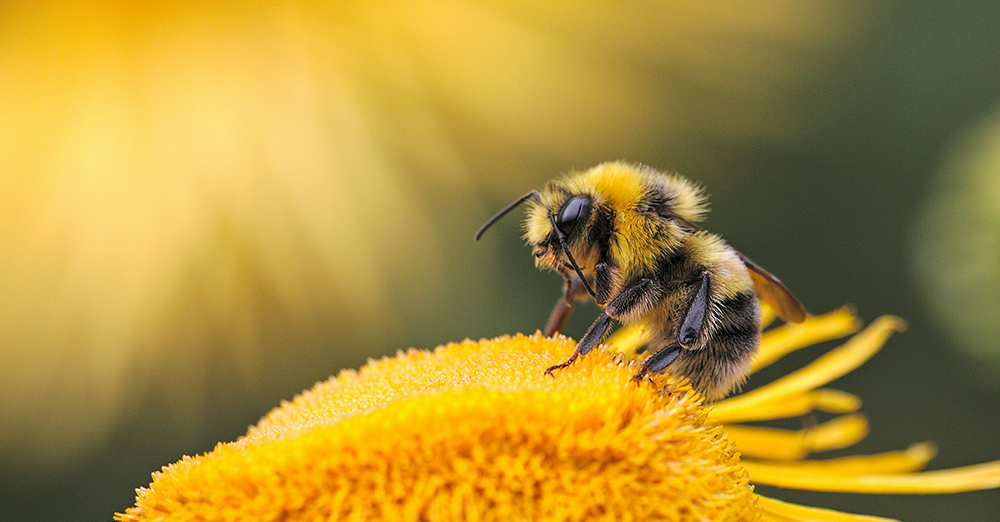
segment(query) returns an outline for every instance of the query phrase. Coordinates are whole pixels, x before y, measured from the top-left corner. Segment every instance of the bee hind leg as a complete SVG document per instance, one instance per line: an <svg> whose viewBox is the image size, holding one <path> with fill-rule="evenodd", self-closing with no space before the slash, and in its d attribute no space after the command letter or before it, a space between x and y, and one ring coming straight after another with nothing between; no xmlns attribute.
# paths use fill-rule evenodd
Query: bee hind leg
<svg viewBox="0 0 1000 522"><path fill-rule="evenodd" d="M661 349L645 360L638 373L634 376L632 380L637 382L642 380L646 375L661 372L677 359L681 352L682 347L681 344L675 341Z"/></svg>
<svg viewBox="0 0 1000 522"><path fill-rule="evenodd" d="M611 325L611 317L604 313L602 313L583 336L572 355L564 362L550 367L545 370L546 375L551 375L553 371L567 367L573 363L580 356L586 355L591 349L602 341L610 329Z"/></svg>

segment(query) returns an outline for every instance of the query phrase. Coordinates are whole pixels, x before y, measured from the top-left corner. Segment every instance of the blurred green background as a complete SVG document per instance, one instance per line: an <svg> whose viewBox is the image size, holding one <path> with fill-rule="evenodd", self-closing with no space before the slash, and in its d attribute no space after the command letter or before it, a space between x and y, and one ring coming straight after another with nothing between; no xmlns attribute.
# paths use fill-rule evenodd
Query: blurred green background
<svg viewBox="0 0 1000 522"><path fill-rule="evenodd" d="M873 433L847 453L876 453L931 439L940 447L932 469L1000 458L1000 25L995 2L766 2L557 4L465 2L252 2L248 3L6 2L0 8L0 466L0 518L7 520L105 520L133 504L135 491L160 467L238 437L270 409L321 379L405 347L429 348L449 341L540 329L561 286L557 275L536 272L515 218L500 223L477 245L471 235L497 208L560 173L619 158L682 173L708 186L712 209L706 226L783 279L815 314L852 302L867 321L885 312L900 315L911 325L869 363L834 384L863 397ZM818 494L760 488L763 493L794 502L912 520L993 520L1000 517L1000 491L924 497ZM829 347L797 353L750 382L749 387L804 364ZM568 332L579 337L597 310L583 307Z"/></svg>

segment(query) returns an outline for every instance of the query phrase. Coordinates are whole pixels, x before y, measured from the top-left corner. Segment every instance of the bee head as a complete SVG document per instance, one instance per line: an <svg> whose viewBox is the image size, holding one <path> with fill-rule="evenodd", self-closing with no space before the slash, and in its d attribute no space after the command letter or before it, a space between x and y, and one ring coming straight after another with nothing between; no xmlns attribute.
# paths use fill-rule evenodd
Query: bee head
<svg viewBox="0 0 1000 522"><path fill-rule="evenodd" d="M692 223L699 220L704 211L703 199L697 186L678 176L666 175L647 167L611 161L583 172L574 173L549 183L530 204L532 208L525 225L527 241L533 248L537 266L558 271L565 277L573 257L584 273L589 275L597 262L607 262L626 275L649 271L663 253L677 248L696 227Z"/></svg>
<svg viewBox="0 0 1000 522"><path fill-rule="evenodd" d="M568 279L572 278L570 268L580 278L588 292L593 296L594 292L570 249L570 240L575 244L581 243L582 231L590 217L592 205L592 199L584 195L572 197L556 206L550 198L551 192L546 191L545 197L550 200L548 205L539 192L533 190L516 200L500 211L483 225L474 236L477 241L486 230L505 215L525 201L529 201L533 207L528 220L529 226L528 239L533 248L537 265L555 270ZM536 220L542 223L542 230L530 224ZM545 239L536 241L531 238L539 235ZM588 267L593 269L594 261ZM559 208L554 212L549 208Z"/></svg>
<svg viewBox="0 0 1000 522"><path fill-rule="evenodd" d="M600 211L600 203L587 192L571 192L557 183L548 185L541 193L537 201L532 201L525 225L525 238L532 247L536 266L556 271L569 281L576 275L592 295L588 277L593 277L593 270L599 259L599 249L594 239L594 223Z"/></svg>
<svg viewBox="0 0 1000 522"><path fill-rule="evenodd" d="M594 204L592 199L586 195L561 194L557 199L546 198L532 206L525 224L528 243L533 247L536 263L547 268L556 269L560 266L571 266L570 256L586 265L583 261L588 249L586 244L589 226Z"/></svg>

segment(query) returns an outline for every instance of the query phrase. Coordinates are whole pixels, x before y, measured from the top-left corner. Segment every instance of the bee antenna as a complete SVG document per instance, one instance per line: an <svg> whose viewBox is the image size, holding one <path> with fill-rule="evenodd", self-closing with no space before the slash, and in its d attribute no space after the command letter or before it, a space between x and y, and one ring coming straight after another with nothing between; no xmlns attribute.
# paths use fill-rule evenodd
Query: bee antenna
<svg viewBox="0 0 1000 522"><path fill-rule="evenodd" d="M565 236L556 225L555 217L551 217L554 229L556 232L562 248L585 288L592 297L596 299L596 294L588 282L578 265L570 251L565 240Z"/></svg>
<svg viewBox="0 0 1000 522"><path fill-rule="evenodd" d="M573 265L573 270L576 270L576 274L580 279L583 284L583 287L587 289L588 294L596 300L598 295L594 293L594 289L590 287L590 283L587 282L587 277L583 275L583 270L580 270L580 265L576 265L576 259L573 259L573 254L570 253L569 248L566 244L566 239L557 227L556 232L559 232L559 244L563 246L563 251L569 259L569 264Z"/></svg>
<svg viewBox="0 0 1000 522"><path fill-rule="evenodd" d="M494 224L508 213L528 199L533 197L538 203L542 203L537 190L532 190L517 199L501 210L484 224L479 229L473 238L478 241L485 232Z"/></svg>
<svg viewBox="0 0 1000 522"><path fill-rule="evenodd" d="M541 199L537 190L531 190L508 205L492 217L484 224L479 229L473 238L478 241L481 237L490 227L515 208L530 198L534 198L536 202L541 203ZM596 295L571 253L566 243L564 235L557 225L554 216L550 216L553 226L553 228L556 232L562 248L585 288L591 296L596 298Z"/></svg>

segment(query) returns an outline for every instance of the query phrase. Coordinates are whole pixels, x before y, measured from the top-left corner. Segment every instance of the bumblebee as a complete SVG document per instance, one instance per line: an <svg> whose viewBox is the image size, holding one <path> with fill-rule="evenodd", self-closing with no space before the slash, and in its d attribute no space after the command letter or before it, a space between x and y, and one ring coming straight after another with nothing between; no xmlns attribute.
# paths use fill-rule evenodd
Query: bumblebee
<svg viewBox="0 0 1000 522"><path fill-rule="evenodd" d="M530 205L525 225L527 242L532 248L537 267L557 271L565 280L564 295L555 308L543 333L549 336L562 329L577 299L591 297L603 310L579 342L569 359L546 370L548 374L570 365L606 338L614 320L627 324L644 324L649 334L648 356L634 379L666 370L689 378L693 387L709 400L720 399L744 382L760 340L760 300L769 304L784 321L801 322L807 315L802 305L777 278L723 241L720 237L695 225L706 214L706 199L701 188L681 176L662 173L649 167L613 161L548 183L542 191L532 190L500 211L476 232L477 241L491 225L525 201Z"/></svg>

